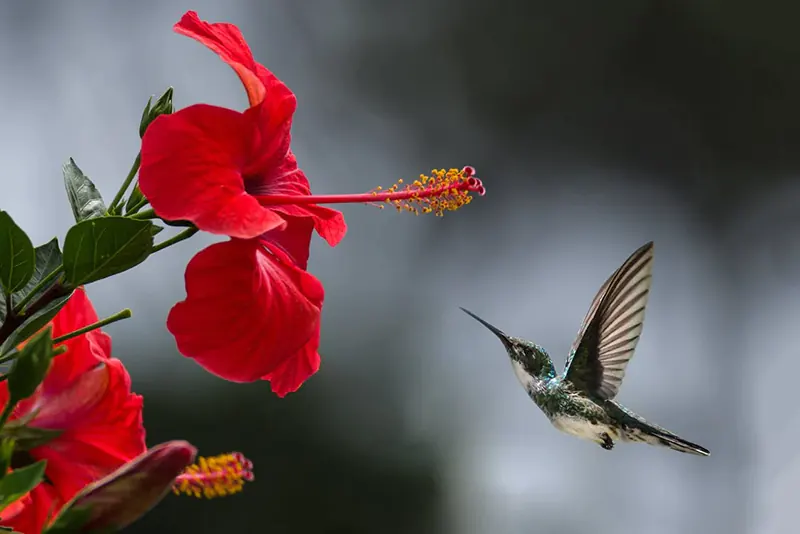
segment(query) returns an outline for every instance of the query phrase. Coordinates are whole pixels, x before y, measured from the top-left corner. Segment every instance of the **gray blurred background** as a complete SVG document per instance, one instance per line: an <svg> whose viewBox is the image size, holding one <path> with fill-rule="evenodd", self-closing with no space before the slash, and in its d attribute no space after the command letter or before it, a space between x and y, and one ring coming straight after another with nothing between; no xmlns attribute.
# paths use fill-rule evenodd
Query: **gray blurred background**
<svg viewBox="0 0 800 534"><path fill-rule="evenodd" d="M171 496L129 532L214 532L375 534L796 533L800 415L793 392L800 367L793 335L800 315L800 44L797 2L684 1L554 2L534 0L428 1L331 0L222 2L3 2L0 6L2 204L39 244L64 233L72 218L61 186L60 165L71 155L110 200L137 152L139 115L148 97L174 85L177 107L203 101L244 110L247 100L235 74L204 47L170 30L186 9L197 9L202 19L237 23L259 59L299 95L293 146L317 193L362 192L437 167L474 165L489 190L485 197L446 218L411 217L364 206L344 206L350 233L336 250L314 238L310 270L325 283L321 371L298 392L279 401L264 383L237 386L215 378L178 354L163 322L171 305L182 298L185 262L214 238L204 235L159 254L129 273L88 287L102 317L130 306L135 318L110 327L116 354L128 365L136 391L145 395L148 444L185 437L208 455L239 449L254 461L257 479L236 497L205 502ZM657 259L646 328L618 400L654 421L712 450L710 459L639 445L621 445L610 452L555 431L518 386L498 340L457 309L464 305L514 335L532 338L549 349L559 370L582 318L599 285L633 250L650 239L657 243Z"/></svg>

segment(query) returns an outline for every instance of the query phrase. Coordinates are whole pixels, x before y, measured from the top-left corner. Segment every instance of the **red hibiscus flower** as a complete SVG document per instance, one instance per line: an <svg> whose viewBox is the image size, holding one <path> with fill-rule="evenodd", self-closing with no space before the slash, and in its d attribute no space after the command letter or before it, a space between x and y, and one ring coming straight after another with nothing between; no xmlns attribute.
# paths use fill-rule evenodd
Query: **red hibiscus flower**
<svg viewBox="0 0 800 534"><path fill-rule="evenodd" d="M244 113L201 103L158 118L147 128L142 141L139 185L157 215L166 220L190 220L198 229L234 238L203 250L189 263L186 273L187 299L174 307L166 323L181 352L221 378L239 382L267 379L280 397L299 388L319 367L319 326L324 291L320 282L306 271L312 230L334 247L347 231L342 213L318 205L325 203L388 203L402 210L442 213L470 202L469 192L483 193L483 187L471 168L435 171L432 179L425 176L411 185L356 195L311 196L309 184L290 149L290 131L297 102L294 94L274 74L255 61L240 31L232 24L203 22L190 10L174 27L176 32L192 37L216 52L238 74L248 95L250 106Z"/></svg>
<svg viewBox="0 0 800 534"><path fill-rule="evenodd" d="M43 459L47 460L45 479L30 492L0 513L0 523L24 534L38 534L49 518L54 517L61 507L86 485L105 476L146 450L142 420L142 397L131 393L129 375L119 360L110 357L111 339L98 329L63 342L69 350L54 359L45 379L34 395L18 404L9 420L31 418L27 424L30 428L60 431L52 440L16 455L11 467L19 467ZM79 288L52 321L52 336L58 337L98 321L97 315L83 289ZM0 405L8 401L7 382L0 383Z"/></svg>
<svg viewBox="0 0 800 534"><path fill-rule="evenodd" d="M291 126L297 102L293 93L273 74L255 61L242 35L234 25L222 23L212 24L199 20L195 12L188 12L174 27L175 31L193 38L210 48L235 70L245 86L251 107L243 113L221 107L197 104L156 120L147 130L143 139L140 188L158 214L165 219L192 221L200 230L245 239L257 237L270 230L287 228L287 216L310 219L322 237L334 247L346 233L344 218L339 211L314 205L261 206L256 196L272 193L310 195L309 183L290 150Z"/></svg>

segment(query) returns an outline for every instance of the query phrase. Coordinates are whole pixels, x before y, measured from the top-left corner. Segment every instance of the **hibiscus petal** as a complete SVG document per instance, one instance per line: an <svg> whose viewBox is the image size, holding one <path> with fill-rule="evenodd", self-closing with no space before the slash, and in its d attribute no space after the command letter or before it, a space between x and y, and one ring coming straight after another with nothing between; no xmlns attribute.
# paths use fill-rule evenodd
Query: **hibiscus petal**
<svg viewBox="0 0 800 534"><path fill-rule="evenodd" d="M288 216L283 216L287 222L286 228L267 232L258 238L268 245L271 251L277 254L280 250L284 255L279 255L284 262L292 263L300 269L306 270L309 256L311 236L315 222L308 218L299 218Z"/></svg>
<svg viewBox="0 0 800 534"><path fill-rule="evenodd" d="M324 295L322 284L315 277L269 253L258 240L232 240L212 245L197 254L188 264L185 277L187 299L172 307L166 325L175 337L179 351L216 375L233 382L252 382L271 372L299 350L318 332L320 312Z"/></svg>
<svg viewBox="0 0 800 534"><path fill-rule="evenodd" d="M36 397L36 402L25 413L35 411L36 415L30 424L35 427L47 429L63 429L79 422L94 410L95 406L102 400L108 390L110 377L107 367L101 364L95 368L80 375L71 383L67 385L61 390L45 391Z"/></svg>
<svg viewBox="0 0 800 534"><path fill-rule="evenodd" d="M296 216L304 216L312 218L315 229L320 236L331 246L336 246L346 234L347 227L342 213L337 210L317 205L309 205L301 206L282 206L282 212L288 214Z"/></svg>
<svg viewBox="0 0 800 534"><path fill-rule="evenodd" d="M41 386L34 395L20 402L14 410L14 417L20 417L34 410L43 409L43 399L56 396L68 389L85 374L110 357L111 347L111 337L97 329L59 344L67 347L67 353L53 359L49 370ZM52 337L58 337L75 331L98 321L98 316L83 287L75 290L65 306L61 308L50 324L52 328ZM0 405L5 405L8 398L7 384L3 382L0 386Z"/></svg>
<svg viewBox="0 0 800 534"><path fill-rule="evenodd" d="M47 459L46 476L54 484L63 500L67 501L86 485L112 472L121 465L145 451L145 432L142 422L142 397L130 392L130 377L121 361L112 358L92 373L105 374L104 381L107 385L101 397L93 396L90 402L80 406L80 410L70 418L63 418L60 426L44 425L53 421L37 417L30 425L41 428L58 428L65 431L52 441L30 450L30 455L36 459ZM79 400L84 397L82 390L85 385L76 384L73 392L67 392L61 398L48 400L51 405L66 399L63 406L68 407L71 393ZM93 377L85 380L94 381L100 379Z"/></svg>
<svg viewBox="0 0 800 534"><path fill-rule="evenodd" d="M200 19L195 11L188 11L173 28L177 33L193 38L219 55L221 59L232 67L244 85L251 106L256 106L266 99L270 101L269 105L292 106L291 115L296 105L295 95L275 75L254 60L250 49L240 31L235 25L228 23L209 23Z"/></svg>
<svg viewBox="0 0 800 534"><path fill-rule="evenodd" d="M68 348L69 358L61 356L54 359L49 373L43 384L43 389L57 391L62 389L74 381L76 377L95 367L99 363L108 359L111 353L111 339L109 335L98 329L61 343ZM58 337L70 333L99 321L98 316L83 287L75 290L67 303L52 320L52 337Z"/></svg>
<svg viewBox="0 0 800 534"><path fill-rule="evenodd" d="M253 152L244 174L250 177L250 183L255 182L257 187L297 168L296 163L292 169L284 170L285 161L288 156L292 158L290 150L292 118L296 108L296 100L274 100L270 97L259 105L250 108L243 113L244 117L249 121L251 130L255 132L252 142ZM249 189L254 186L248 185Z"/></svg>
<svg viewBox="0 0 800 534"><path fill-rule="evenodd" d="M167 220L189 220L203 231L242 238L252 238L272 229L282 227L286 224L277 214L263 207L245 191L242 171L249 154L253 137L252 122L236 111L199 103L169 115L161 115L149 126L142 140L142 153L139 183L142 193L147 197L156 213Z"/></svg>
<svg viewBox="0 0 800 534"><path fill-rule="evenodd" d="M262 379L270 381L272 390L276 395L282 398L288 394L297 391L304 382L319 370L321 360L318 351L320 339L319 330L303 348L273 371L263 376Z"/></svg>

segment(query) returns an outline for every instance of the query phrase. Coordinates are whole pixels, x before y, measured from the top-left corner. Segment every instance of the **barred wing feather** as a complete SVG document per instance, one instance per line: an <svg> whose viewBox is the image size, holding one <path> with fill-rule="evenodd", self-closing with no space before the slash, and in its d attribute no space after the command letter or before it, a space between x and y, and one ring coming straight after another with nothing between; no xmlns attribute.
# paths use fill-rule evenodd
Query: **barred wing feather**
<svg viewBox="0 0 800 534"><path fill-rule="evenodd" d="M649 242L637 250L605 282L595 297L585 318L581 329L571 349L563 377L582 390L602 399L613 399L621 386L627 365L633 355L643 327L644 316L650 288L654 251L653 243Z"/></svg>

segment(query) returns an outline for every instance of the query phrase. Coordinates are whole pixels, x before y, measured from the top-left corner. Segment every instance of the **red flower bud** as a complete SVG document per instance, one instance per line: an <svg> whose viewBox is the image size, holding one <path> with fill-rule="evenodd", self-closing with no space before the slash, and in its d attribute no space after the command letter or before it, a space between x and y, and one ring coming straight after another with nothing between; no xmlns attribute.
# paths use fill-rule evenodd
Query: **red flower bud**
<svg viewBox="0 0 800 534"><path fill-rule="evenodd" d="M197 449L186 441L170 441L154 447L121 467L106 477L85 487L62 511L52 526L56 527L80 520L80 527L76 532L90 532L101 529L121 529L129 525L152 508L171 490L176 479L194 460Z"/></svg>

